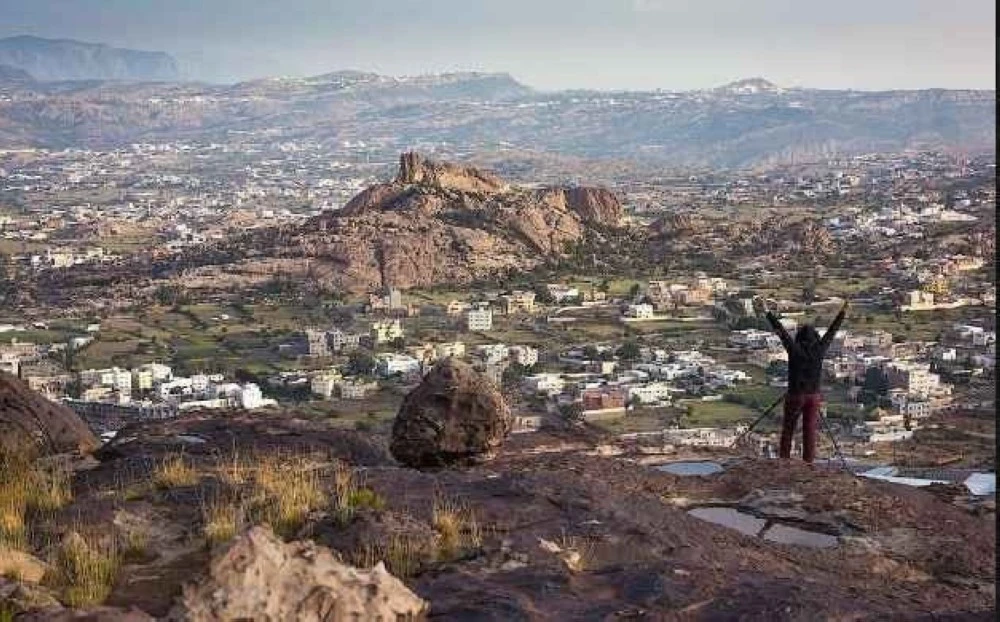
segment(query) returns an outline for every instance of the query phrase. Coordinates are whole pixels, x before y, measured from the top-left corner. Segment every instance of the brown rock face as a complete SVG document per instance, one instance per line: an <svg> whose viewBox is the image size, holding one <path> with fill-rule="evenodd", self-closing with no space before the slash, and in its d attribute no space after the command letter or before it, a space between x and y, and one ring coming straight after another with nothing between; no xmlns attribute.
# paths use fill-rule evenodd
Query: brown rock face
<svg viewBox="0 0 1000 622"><path fill-rule="evenodd" d="M90 452L98 447L98 440L84 422L69 408L53 402L34 392L21 379L0 371L0 450L22 450L29 448L47 454L74 451Z"/></svg>
<svg viewBox="0 0 1000 622"><path fill-rule="evenodd" d="M400 156L400 169L396 181L401 184L420 184L446 190L456 190L461 192L486 194L506 191L507 186L500 178L490 173L470 167L463 167L448 163L431 161L414 152L407 152Z"/></svg>
<svg viewBox="0 0 1000 622"><path fill-rule="evenodd" d="M303 622L374 620L401 622L417 622L425 619L429 606L400 581L387 572L381 562L370 570L360 570L339 562L330 550L308 542L283 543L267 528L253 527L212 561L207 580L186 586L181 603L171 614L172 619L199 622L238 620L295 620Z"/></svg>
<svg viewBox="0 0 1000 622"><path fill-rule="evenodd" d="M422 383L405 398L393 424L390 451L399 462L414 468L430 468L481 463L493 459L513 425L508 407L496 386L487 378L465 363L450 358L439 363L427 374Z"/></svg>
<svg viewBox="0 0 1000 622"><path fill-rule="evenodd" d="M621 204L613 193L605 188L577 187L565 189L566 201L568 207L581 216L584 222L616 226L620 221L624 212Z"/></svg>

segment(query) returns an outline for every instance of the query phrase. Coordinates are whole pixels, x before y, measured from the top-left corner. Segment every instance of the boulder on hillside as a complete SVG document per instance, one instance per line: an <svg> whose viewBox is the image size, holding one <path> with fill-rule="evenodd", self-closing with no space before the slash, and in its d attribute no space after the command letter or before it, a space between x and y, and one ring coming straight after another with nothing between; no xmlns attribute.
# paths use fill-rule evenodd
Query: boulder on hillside
<svg viewBox="0 0 1000 622"><path fill-rule="evenodd" d="M85 422L68 407L51 401L33 391L20 379L8 373L0 372L0 450L22 451L28 448L44 454L49 454L74 451L91 452L99 446L99 442Z"/></svg>
<svg viewBox="0 0 1000 622"><path fill-rule="evenodd" d="M414 468L429 468L480 463L494 458L512 426L511 415L503 397L494 383L466 363L449 358L439 363L427 374L422 383L404 398L393 425L390 451L399 462Z"/></svg>
<svg viewBox="0 0 1000 622"><path fill-rule="evenodd" d="M317 622L331 620L375 620L415 622L425 619L429 605L388 572L380 561L372 570L361 570L341 563L330 550L310 542L284 543L267 528L256 526L238 538L213 560L206 579L186 586L180 604L171 612L170 619L198 622L230 620L297 620L303 622Z"/></svg>

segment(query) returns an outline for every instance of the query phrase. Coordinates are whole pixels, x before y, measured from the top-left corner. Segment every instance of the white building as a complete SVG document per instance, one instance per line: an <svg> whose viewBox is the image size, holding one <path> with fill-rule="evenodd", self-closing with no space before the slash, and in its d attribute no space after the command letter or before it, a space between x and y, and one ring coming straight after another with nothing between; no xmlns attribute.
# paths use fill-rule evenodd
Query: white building
<svg viewBox="0 0 1000 622"><path fill-rule="evenodd" d="M313 376L310 382L310 388L312 393L325 398L330 398L333 394L338 384L342 383L342 379L339 373L323 373Z"/></svg>
<svg viewBox="0 0 1000 622"><path fill-rule="evenodd" d="M498 363L508 358L510 348L504 344L484 344L476 347L476 353L481 358L484 363Z"/></svg>
<svg viewBox="0 0 1000 622"><path fill-rule="evenodd" d="M539 353L537 349L524 345L517 345L509 347L509 356L513 362L526 367L530 367L538 363L539 357Z"/></svg>
<svg viewBox="0 0 1000 622"><path fill-rule="evenodd" d="M390 377L399 374L405 375L411 373L416 373L420 372L422 365L421 361L414 357L395 353L381 353L376 356L377 361L376 365L376 369L379 374L384 377Z"/></svg>
<svg viewBox="0 0 1000 622"><path fill-rule="evenodd" d="M371 334L373 343L378 344L389 343L404 336L404 331L399 319L390 321L373 323L371 330Z"/></svg>
<svg viewBox="0 0 1000 622"><path fill-rule="evenodd" d="M487 331L492 330L492 324L493 314L491 309L487 308L469 310L466 315L467 323L467 327L470 332Z"/></svg>
<svg viewBox="0 0 1000 622"><path fill-rule="evenodd" d="M251 383L243 385L243 386L238 398L238 402L241 407L248 410L257 408L274 403L274 400L265 400L258 385Z"/></svg>
<svg viewBox="0 0 1000 622"><path fill-rule="evenodd" d="M643 404L658 404L670 401L672 392L677 390L665 383L659 382L654 382L647 384L627 387L628 402L637 401Z"/></svg>
<svg viewBox="0 0 1000 622"><path fill-rule="evenodd" d="M340 398L347 400L360 400L365 398L368 393L379 388L376 382L367 383L356 381L350 381L339 384Z"/></svg>
<svg viewBox="0 0 1000 622"><path fill-rule="evenodd" d="M537 394L555 394L561 392L565 386L565 382L559 374L551 373L542 373L524 377L522 383L523 389L527 392Z"/></svg>
<svg viewBox="0 0 1000 622"><path fill-rule="evenodd" d="M639 304L632 304L628 306L626 313L626 317L637 319L650 319L654 318L654 309L652 305L645 303Z"/></svg>

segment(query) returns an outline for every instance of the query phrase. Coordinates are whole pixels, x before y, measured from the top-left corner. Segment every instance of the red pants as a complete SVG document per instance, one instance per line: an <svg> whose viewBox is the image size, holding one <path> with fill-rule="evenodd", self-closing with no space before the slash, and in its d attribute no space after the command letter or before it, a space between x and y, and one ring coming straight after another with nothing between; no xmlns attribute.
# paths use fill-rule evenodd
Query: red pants
<svg viewBox="0 0 1000 622"><path fill-rule="evenodd" d="M803 436L802 445L803 460L808 463L812 463L815 457L816 444L822 396L818 394L788 394L784 402L784 413L779 450L779 458L791 458L791 449L793 437L800 413L803 420Z"/></svg>

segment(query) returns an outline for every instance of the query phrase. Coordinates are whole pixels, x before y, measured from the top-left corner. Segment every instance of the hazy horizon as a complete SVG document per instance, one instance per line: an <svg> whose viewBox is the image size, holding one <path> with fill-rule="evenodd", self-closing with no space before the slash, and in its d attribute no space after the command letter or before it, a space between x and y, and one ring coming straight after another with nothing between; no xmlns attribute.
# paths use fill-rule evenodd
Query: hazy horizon
<svg viewBox="0 0 1000 622"><path fill-rule="evenodd" d="M949 4L927 0L885 0L875 3L845 0L832 8L828 3L763 0L754 4L705 0L572 0L483 2L392 0L287 0L279 4L252 0L178 0L168 5L124 0L8 0L7 18L0 26L0 38L21 35L69 39L135 49L164 51L176 58L185 78L213 82L230 82L274 76L302 77L346 70L368 71L396 77L463 71L508 73L520 82L537 89L680 90L710 88L743 78L762 77L782 87L871 90L942 88L995 90L995 4L987 0L958 0Z"/></svg>

